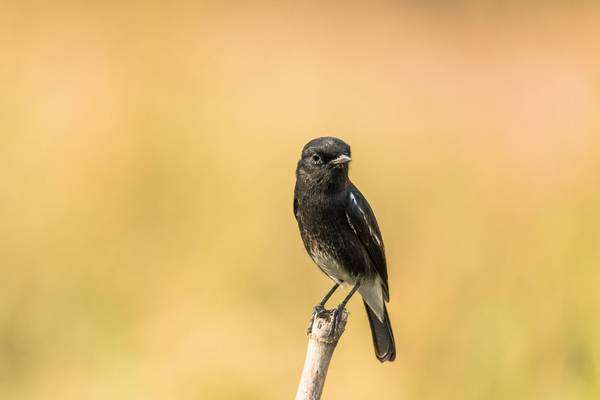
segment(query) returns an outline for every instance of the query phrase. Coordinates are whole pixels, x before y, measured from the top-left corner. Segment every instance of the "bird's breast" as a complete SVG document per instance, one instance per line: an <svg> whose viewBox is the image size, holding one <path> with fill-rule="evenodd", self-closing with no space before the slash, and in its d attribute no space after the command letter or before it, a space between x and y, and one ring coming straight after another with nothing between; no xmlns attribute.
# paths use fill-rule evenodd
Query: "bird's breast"
<svg viewBox="0 0 600 400"><path fill-rule="evenodd" d="M314 238L309 240L308 252L312 259L327 276L339 283L344 282L349 283L353 283L355 279L350 275L348 270L345 266L335 250L335 246L325 241Z"/></svg>

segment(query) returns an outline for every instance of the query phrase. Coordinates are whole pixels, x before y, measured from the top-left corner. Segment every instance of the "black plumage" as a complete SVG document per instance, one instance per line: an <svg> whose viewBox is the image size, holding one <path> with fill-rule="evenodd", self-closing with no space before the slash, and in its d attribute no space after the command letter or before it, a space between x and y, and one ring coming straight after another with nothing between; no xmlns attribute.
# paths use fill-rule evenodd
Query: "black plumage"
<svg viewBox="0 0 600 400"><path fill-rule="evenodd" d="M389 300L388 278L384 246L381 234L374 214L366 199L348 178L348 165L351 159L350 147L342 140L331 137L323 137L312 140L304 146L296 171L296 183L294 195L294 212L305 248L318 267L337 284L347 284L357 287L364 301L372 333L376 356L381 362L395 360L395 344L390 322L385 305ZM321 306L330 297L330 292L322 302Z"/></svg>

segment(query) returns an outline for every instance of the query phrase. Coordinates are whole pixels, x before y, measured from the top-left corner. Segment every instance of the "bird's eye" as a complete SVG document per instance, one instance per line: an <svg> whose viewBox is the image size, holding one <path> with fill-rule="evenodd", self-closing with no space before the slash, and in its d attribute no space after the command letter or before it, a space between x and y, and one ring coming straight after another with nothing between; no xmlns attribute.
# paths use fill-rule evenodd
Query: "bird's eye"
<svg viewBox="0 0 600 400"><path fill-rule="evenodd" d="M321 159L319 155L315 154L311 157L313 161L313 162L318 163Z"/></svg>

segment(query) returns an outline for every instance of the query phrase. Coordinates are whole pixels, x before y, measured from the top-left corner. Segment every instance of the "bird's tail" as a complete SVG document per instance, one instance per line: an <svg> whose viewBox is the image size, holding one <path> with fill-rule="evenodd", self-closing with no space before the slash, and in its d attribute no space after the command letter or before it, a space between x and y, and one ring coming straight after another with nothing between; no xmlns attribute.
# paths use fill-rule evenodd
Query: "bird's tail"
<svg viewBox="0 0 600 400"><path fill-rule="evenodd" d="M391 326L388 314L384 303L384 317L383 322L379 320L374 312L370 308L366 302L364 302L371 330L376 357L380 362L391 361L395 360L396 353L394 337Z"/></svg>

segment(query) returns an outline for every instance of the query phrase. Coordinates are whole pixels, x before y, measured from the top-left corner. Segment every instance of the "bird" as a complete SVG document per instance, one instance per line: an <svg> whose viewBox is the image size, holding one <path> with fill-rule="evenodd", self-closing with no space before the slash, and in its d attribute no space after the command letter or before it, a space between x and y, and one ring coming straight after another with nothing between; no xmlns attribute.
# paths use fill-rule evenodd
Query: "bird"
<svg viewBox="0 0 600 400"><path fill-rule="evenodd" d="M389 300L388 274L383 239L375 216L367 200L359 190L350 180L348 175L351 158L351 149L347 143L337 137L320 137L309 141L302 149L301 156L297 164L293 206L294 213L305 249L316 265L334 282L334 286L315 307L315 311L324 308L325 304L340 285L348 285L352 288L346 297L335 310L342 310L357 290L362 297L371 330L376 358L381 362L392 361L396 358L395 341L386 305Z"/></svg>

